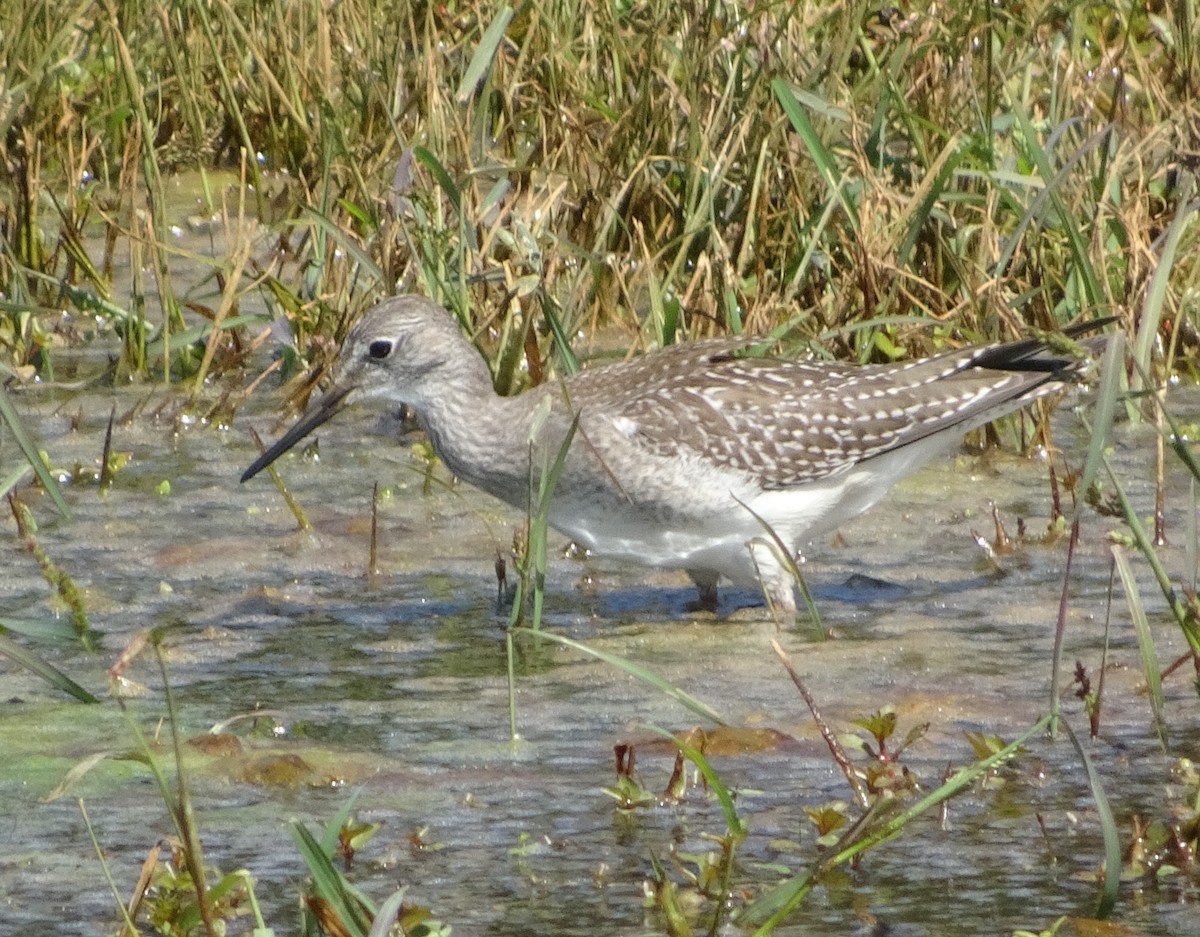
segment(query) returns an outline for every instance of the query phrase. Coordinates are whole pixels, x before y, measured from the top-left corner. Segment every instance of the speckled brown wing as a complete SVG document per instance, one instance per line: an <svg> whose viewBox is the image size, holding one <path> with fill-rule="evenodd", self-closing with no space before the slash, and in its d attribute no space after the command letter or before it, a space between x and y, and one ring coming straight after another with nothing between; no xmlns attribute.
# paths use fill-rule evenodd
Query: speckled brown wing
<svg viewBox="0 0 1200 937"><path fill-rule="evenodd" d="M568 396L577 395L594 408L598 407L607 412L618 412L642 395L645 388L653 386L670 374L685 376L695 373L710 365L712 361L735 356L754 345L755 340L715 338L686 342L655 350L650 353L609 364L590 367L568 378L565 382Z"/></svg>
<svg viewBox="0 0 1200 937"><path fill-rule="evenodd" d="M1010 361L996 356L997 346L970 348L907 364L857 367L757 358L738 358L718 348L697 356L691 369L668 368L631 375L629 393L614 392L604 405L619 430L638 446L666 458L684 445L719 466L745 472L767 490L784 489L833 475L855 464L958 425L965 431L1015 408L1036 394L1040 385L1061 380L1069 361L1037 362L1028 370L1029 350ZM978 367L982 357L993 367ZM998 369L1001 364L1011 365L1015 370Z"/></svg>

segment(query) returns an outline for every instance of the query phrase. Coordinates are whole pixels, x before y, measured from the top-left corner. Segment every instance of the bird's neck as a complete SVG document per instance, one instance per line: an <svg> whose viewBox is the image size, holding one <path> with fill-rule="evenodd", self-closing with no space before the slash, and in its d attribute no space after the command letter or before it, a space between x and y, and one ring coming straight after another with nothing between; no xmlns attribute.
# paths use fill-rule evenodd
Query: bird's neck
<svg viewBox="0 0 1200 937"><path fill-rule="evenodd" d="M437 380L438 393L429 396L414 407L435 451L455 476L522 509L526 504L530 473L529 439L537 398L543 396L537 389L514 397L502 397L496 394L488 371L482 360L476 359L470 369L458 369L453 376Z"/></svg>

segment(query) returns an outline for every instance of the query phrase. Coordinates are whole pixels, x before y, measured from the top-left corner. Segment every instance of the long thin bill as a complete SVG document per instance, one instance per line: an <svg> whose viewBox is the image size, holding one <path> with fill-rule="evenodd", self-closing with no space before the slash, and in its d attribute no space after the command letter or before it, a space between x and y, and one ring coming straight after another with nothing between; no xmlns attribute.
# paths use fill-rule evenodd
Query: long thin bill
<svg viewBox="0 0 1200 937"><path fill-rule="evenodd" d="M320 400L315 409L301 417L289 430L253 462L241 476L240 481L244 483L253 477L289 450L297 443L329 420L340 411L347 396L353 388L347 387L333 389Z"/></svg>

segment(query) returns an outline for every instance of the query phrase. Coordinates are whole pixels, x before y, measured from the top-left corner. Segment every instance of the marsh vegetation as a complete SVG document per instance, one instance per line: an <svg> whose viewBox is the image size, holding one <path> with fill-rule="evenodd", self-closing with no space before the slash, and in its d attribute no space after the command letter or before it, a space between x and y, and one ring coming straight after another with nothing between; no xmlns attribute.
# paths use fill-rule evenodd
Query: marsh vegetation
<svg viewBox="0 0 1200 937"><path fill-rule="evenodd" d="M1196 508L1197 194L1200 77L1195 2L966 4L553 2L523 5L214 0L39 0L0 29L0 484L12 507L0 568L0 676L12 860L0 860L0 896L21 926L77 931L384 933L391 913L405 933L788 932L1186 933L1198 889ZM303 405L350 324L382 294L425 293L450 309L486 355L504 394L593 361L714 334L764 333L778 353L879 362L1115 315L1129 354L1114 345L1083 423L1040 411L972 441L1042 458L1037 465L990 455L915 481L894 511L817 548L821 579L864 572L904 584L901 594L815 588L832 641L751 621L695 622L628 573L552 560L535 592L547 634L507 631L488 594L497 547L507 557L514 519L456 489L422 449L361 442L362 428L337 429L348 466L294 462L316 533L298 532L270 490L235 490L254 449L245 428ZM99 817L87 887L55 855L92 849L83 819ZM404 534L366 559L373 478L379 519ZM987 554L947 567L946 543L971 529ZM990 496L1012 537L978 517Z"/></svg>

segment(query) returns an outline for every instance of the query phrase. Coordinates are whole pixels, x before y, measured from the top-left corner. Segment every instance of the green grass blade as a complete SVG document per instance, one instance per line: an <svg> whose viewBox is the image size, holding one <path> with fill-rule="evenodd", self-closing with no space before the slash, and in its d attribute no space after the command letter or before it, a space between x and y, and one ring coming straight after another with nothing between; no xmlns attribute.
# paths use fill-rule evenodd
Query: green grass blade
<svg viewBox="0 0 1200 937"><path fill-rule="evenodd" d="M523 366L526 359L527 343L534 328L532 315L509 315L504 316L499 330L500 334L493 366L493 386L501 396L510 396L521 391L527 379Z"/></svg>
<svg viewBox="0 0 1200 937"><path fill-rule="evenodd" d="M1116 331L1110 335L1100 365L1100 384L1097 390L1092 422L1089 428L1091 437L1078 490L1085 493L1090 489L1101 466L1115 413L1124 371L1125 345L1124 332ZM1084 504L1080 499L1075 506L1073 520L1078 518Z"/></svg>
<svg viewBox="0 0 1200 937"><path fill-rule="evenodd" d="M6 424L18 446L38 480L49 494L63 517L70 518L70 513L59 486L29 433L21 421L4 387L0 385L0 421Z"/></svg>
<svg viewBox="0 0 1200 937"><path fill-rule="evenodd" d="M388 937L394 925L401 910L407 888L400 888L389 897L380 907L367 937Z"/></svg>
<svg viewBox="0 0 1200 937"><path fill-rule="evenodd" d="M661 692L700 717L722 726L730 725L727 721L713 709L689 694L675 686L656 674L626 659L581 643L565 636L546 631L538 631L525 627L519 627L511 630L542 637L575 649L594 657L629 674Z"/></svg>
<svg viewBox="0 0 1200 937"><path fill-rule="evenodd" d="M1065 565L1063 575L1063 582L1056 619L1051 663L1050 702L1051 719L1050 732L1051 736L1056 736L1061 703L1060 683L1062 672L1062 658L1065 636L1070 580L1075 551L1079 542L1079 522L1077 520L1071 524Z"/></svg>
<svg viewBox="0 0 1200 937"><path fill-rule="evenodd" d="M121 934L139 934L113 875L106 853L99 841L87 811L84 800L80 798L77 803L90 839L98 860L115 902L120 911L125 927Z"/></svg>
<svg viewBox="0 0 1200 937"><path fill-rule="evenodd" d="M213 903L207 877L210 870L204 859L204 851L194 807L183 751L183 741L179 717L162 647L163 630L155 630L151 643L161 679L166 710L166 722L175 770L175 797L164 800L174 816L183 846L184 863L191 880L190 885L196 896L196 914L204 923L206 932L213 932Z"/></svg>
<svg viewBox="0 0 1200 937"><path fill-rule="evenodd" d="M464 212L463 192L436 156L424 147L418 146L413 148L413 156L429 170L453 207L458 224L460 239L458 246L460 253L465 250L477 252L479 248L476 226L469 222ZM465 328L469 326L467 311L467 298L465 294L465 257L459 256L455 272L459 280L457 287L450 299L450 304Z"/></svg>
<svg viewBox="0 0 1200 937"><path fill-rule="evenodd" d="M1047 714L1015 740L992 755L957 771L942 785L902 811L879 823L856 827L857 833L866 830L866 834L838 846L810 869L782 883L753 901L737 918L739 924L759 925L753 937L766 937L801 903L824 872L848 861L870 848L898 835L909 822L964 790L989 771L1015 754L1021 746L1046 729L1053 716Z"/></svg>
<svg viewBox="0 0 1200 937"><path fill-rule="evenodd" d="M1038 135L1023 107L1014 103L1011 110L1024 140L1026 153L1033 162L1046 186L1045 193L1049 198L1069 243L1076 272L1084 289L1084 300L1087 307L1094 308L1104 304L1104 295L1089 254L1087 240L1083 235L1073 213L1068 210L1063 201L1060 191L1082 153L1077 153L1057 174L1052 168L1048 154L1038 141ZM1093 138L1093 145L1097 144L1099 138Z"/></svg>
<svg viewBox="0 0 1200 937"><path fill-rule="evenodd" d="M829 190L831 198L841 205L856 232L859 227L857 207L846 197L840 168L820 139L807 114L789 85L777 77L771 84L772 90L794 129L800 137Z"/></svg>
<svg viewBox="0 0 1200 937"><path fill-rule="evenodd" d="M456 91L456 97L460 103L467 103L474 94L491 65L513 15L511 7L505 6L500 11L484 33Z"/></svg>
<svg viewBox="0 0 1200 937"><path fill-rule="evenodd" d="M1200 654L1200 630L1177 595L1147 532L1106 456L1103 463L1131 533L1140 552L1147 561L1164 596L1192 651Z"/></svg>
<svg viewBox="0 0 1200 937"><path fill-rule="evenodd" d="M348 892L342 875L335 869L329 856L300 820L291 823L295 843L312 876L314 893L330 904L342 922L349 930L353 937L367 937L370 926L370 922Z"/></svg>
<svg viewBox="0 0 1200 937"><path fill-rule="evenodd" d="M661 728L651 726L653 730L676 745L680 752L694 764L705 780L707 786L717 797L725 817L727 830L725 836L720 838L722 856L716 887L710 894L726 895L730 893L734 867L734 853L747 834L747 827L737 813L732 794L702 752ZM728 905L718 909L712 920L709 934L714 935L720 932L720 923L723 912L728 913ZM661 880L665 877L660 869L656 869L656 878ZM685 933L684 928L672 929L672 933Z"/></svg>
<svg viewBox="0 0 1200 937"><path fill-rule="evenodd" d="M510 626L505 633L507 696L510 741L517 742L520 738L518 726L516 691L516 656L513 638L513 626L510 621ZM514 601L514 610L516 605L516 601L521 599L521 591L519 588ZM515 610L512 614L514 622L518 614Z"/></svg>
<svg viewBox="0 0 1200 937"><path fill-rule="evenodd" d="M1111 552L1123 586L1138 643L1143 669L1157 733L1165 751L1167 745L1167 738L1160 668L1149 623L1141 600L1140 591L1129 560L1119 545L1112 545Z"/></svg>
<svg viewBox="0 0 1200 937"><path fill-rule="evenodd" d="M1186 523L1186 538L1185 553L1188 572L1188 584L1194 593L1197 588L1197 575L1200 570L1200 546L1198 546L1198 511L1200 511L1200 501L1198 503L1196 477L1189 479L1189 510Z"/></svg>
<svg viewBox="0 0 1200 937"><path fill-rule="evenodd" d="M5 656L41 677L55 688L84 703L97 703L101 701L61 671L7 636L0 633L0 655Z"/></svg>
<svg viewBox="0 0 1200 937"><path fill-rule="evenodd" d="M569 450L578 428L580 415L577 411L558 449L554 462L538 473L538 488L535 501L531 506L525 564L520 580L509 625L515 625L522 613L522 606L529 590L530 571L532 571L532 594L533 602L532 629L536 631L540 629L546 569L546 553L550 511L554 490L564 467ZM539 427L539 422L536 417L528 442L531 447L536 446L536 437Z"/></svg>
<svg viewBox="0 0 1200 937"><path fill-rule="evenodd" d="M1101 828L1105 850L1105 882L1095 915L1096 919L1104 919L1110 914L1117 901L1122 863L1120 839L1115 819L1096 770L1080 741L1067 722L1063 720L1063 725L1085 768Z"/></svg>
<svg viewBox="0 0 1200 937"><path fill-rule="evenodd" d="M325 825L322 835L320 844L326 855L333 855L337 849L341 830L350 818L355 805L362 793L362 787L354 791L344 804Z"/></svg>
<svg viewBox="0 0 1200 937"><path fill-rule="evenodd" d="M202 324L170 333L167 337L165 351L169 354L173 354L208 337L214 330L224 331L247 325L268 324L270 320L266 316L256 315L241 315L227 318L219 323L206 322ZM164 350L162 338L166 333L161 334L146 346L148 358L163 356Z"/></svg>
<svg viewBox="0 0 1200 937"><path fill-rule="evenodd" d="M732 794L700 750L689 745L667 730L651 725L652 730L678 747L685 757L694 763L720 803L728 829L732 835L739 839L745 836L747 828L737 813Z"/></svg>
<svg viewBox="0 0 1200 937"><path fill-rule="evenodd" d="M564 327L556 305L543 293L541 305L542 311L550 329L558 355L560 368L565 376L573 375L580 370L579 362L571 346L570 340Z"/></svg>
<svg viewBox="0 0 1200 937"><path fill-rule="evenodd" d="M1195 217L1196 205L1190 203L1192 185L1191 176L1184 176L1177 203L1179 207L1169 227L1162 248L1162 252L1150 281L1142 306L1137 335L1133 344L1132 354L1139 367L1131 381L1131 390L1136 391L1152 387L1145 376L1150 374L1151 358L1161 321L1163 308L1178 246L1188 224ZM1137 419L1136 407L1130 404L1131 417Z"/></svg>
<svg viewBox="0 0 1200 937"><path fill-rule="evenodd" d="M22 483L31 470L30 465L22 465L17 467L6 477L0 480L0 498L4 498Z"/></svg>
<svg viewBox="0 0 1200 937"><path fill-rule="evenodd" d="M577 411L559 447L553 464L539 473L536 503L531 504L528 520L528 538L506 636L506 647L510 736L515 742L519 737L517 726L514 651L512 635L524 613L524 604L532 586L533 609L530 630L536 633L540 632L544 599L548 529L553 493L565 464L568 453L578 428L580 415ZM538 429L544 416L535 419L528 441L531 454L534 450Z"/></svg>
<svg viewBox="0 0 1200 937"><path fill-rule="evenodd" d="M424 165L433 175L438 184L451 203L457 215L461 217L462 211L462 196L461 191L440 161L425 147L418 146L413 149L413 156Z"/></svg>
<svg viewBox="0 0 1200 937"><path fill-rule="evenodd" d="M764 518L735 496L735 501L757 521L769 538L768 546L772 546L776 558L789 573L800 592L811 622L820 640L824 641L827 637L821 616L797 562L782 539ZM771 600L764 587L764 595L770 608Z"/></svg>
<svg viewBox="0 0 1200 937"><path fill-rule="evenodd" d="M74 643L78 638L78 634L72 625L61 619L29 619L0 615L0 632L7 630L41 641L52 641L64 643Z"/></svg>
<svg viewBox="0 0 1200 937"><path fill-rule="evenodd" d="M923 186L924 191L916 209L906 221L907 229L906 235L897 252L895 264L898 269L906 269L911 255L921 234L927 230L926 226L930 216L941 198L959 165L967 154L967 150L956 138L948 144L940 158L942 164L933 166Z"/></svg>
<svg viewBox="0 0 1200 937"><path fill-rule="evenodd" d="M669 315L665 307L663 295L662 280L654 269L653 264L647 262L647 286L649 306L648 320L651 324L655 342L663 348L674 343L677 319Z"/></svg>
<svg viewBox="0 0 1200 937"><path fill-rule="evenodd" d="M319 210L306 206L304 215L339 244L361 269L367 272L376 283L386 286L386 278L382 269L367 251L354 239Z"/></svg>
<svg viewBox="0 0 1200 937"><path fill-rule="evenodd" d="M57 277L28 268L22 268L23 275L41 282L59 292L73 304L82 311L94 313L99 317L110 321L127 322L133 321L136 317L134 313L126 308ZM18 314L30 310L26 303L0 302L0 312L14 313Z"/></svg>
<svg viewBox="0 0 1200 937"><path fill-rule="evenodd" d="M1169 427L1170 433L1166 440L1176 455L1196 480L1200 480L1200 465L1192 451L1190 433L1184 430L1171 412L1167 409L1163 400L1164 395L1160 392L1151 394L1150 397L1159 408L1163 418ZM1135 370L1148 387L1150 382L1148 374L1135 357L1132 362Z"/></svg>

